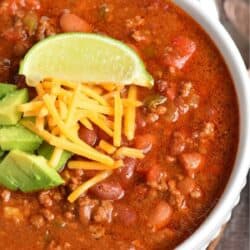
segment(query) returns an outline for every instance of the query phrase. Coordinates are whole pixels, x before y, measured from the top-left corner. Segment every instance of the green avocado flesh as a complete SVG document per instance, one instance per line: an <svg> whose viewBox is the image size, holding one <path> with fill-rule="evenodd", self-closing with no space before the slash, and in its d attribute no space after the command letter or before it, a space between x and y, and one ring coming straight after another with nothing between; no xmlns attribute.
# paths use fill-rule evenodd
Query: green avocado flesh
<svg viewBox="0 0 250 250"><path fill-rule="evenodd" d="M17 90L9 94L2 99L0 101L0 125L15 125L20 120L22 113L17 110L18 105L22 104L28 101L28 93L27 89L20 89L22 90Z"/></svg>
<svg viewBox="0 0 250 250"><path fill-rule="evenodd" d="M15 125L13 126L5 126L0 128L0 145L1 149L5 151L9 151L15 149L17 149L28 152L32 152L36 150L41 144L42 143L42 139L38 136L20 125Z"/></svg>
<svg viewBox="0 0 250 250"><path fill-rule="evenodd" d="M43 144L39 147L38 152L38 154L43 156L47 159L49 160L53 152L54 148L54 147L45 142L43 142ZM67 151L63 151L63 152L59 161L58 165L55 167L53 168L58 171L59 171L64 167L67 162L71 157L73 154Z"/></svg>
<svg viewBox="0 0 250 250"><path fill-rule="evenodd" d="M63 179L60 176L56 171L48 165L47 161L44 157L40 156L33 155L17 150L12 150L4 159L0 165L0 184L7 188L11 190L15 190L19 189L24 192L30 192L35 191L52 188L60 185L64 183Z"/></svg>
<svg viewBox="0 0 250 250"><path fill-rule="evenodd" d="M16 90L17 88L15 85L11 84L4 83L0 83L0 99L7 95L8 94Z"/></svg>
<svg viewBox="0 0 250 250"><path fill-rule="evenodd" d="M4 154L4 152L1 148L0 151L0 160Z"/></svg>

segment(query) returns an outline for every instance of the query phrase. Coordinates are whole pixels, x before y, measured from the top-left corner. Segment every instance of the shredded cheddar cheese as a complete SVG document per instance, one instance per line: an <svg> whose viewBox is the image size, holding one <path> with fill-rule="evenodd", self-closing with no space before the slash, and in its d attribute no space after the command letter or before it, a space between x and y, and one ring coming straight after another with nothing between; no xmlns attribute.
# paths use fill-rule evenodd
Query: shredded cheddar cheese
<svg viewBox="0 0 250 250"><path fill-rule="evenodd" d="M94 177L85 182L73 191L68 197L68 201L72 203L82 195L89 189L97 184L102 181L106 179L112 174L112 170L107 170L98 174Z"/></svg>
<svg viewBox="0 0 250 250"><path fill-rule="evenodd" d="M100 116L93 114L89 113L87 116L89 120L93 122L95 124L110 136L112 137L113 136L113 132L109 127L105 120L103 120Z"/></svg>
<svg viewBox="0 0 250 250"><path fill-rule="evenodd" d="M137 107L133 105L133 102L136 102L137 95L137 91L135 86L130 86L128 94L128 100L129 100L128 104L129 104L126 108L124 119L124 133L128 139L128 140L132 140L134 139L135 129L136 108ZM129 103L130 102L132 103Z"/></svg>
<svg viewBox="0 0 250 250"><path fill-rule="evenodd" d="M37 128L40 130L44 129L45 124L45 120L44 117L40 116L37 116L36 118L36 122L35 120L36 124L35 122Z"/></svg>
<svg viewBox="0 0 250 250"><path fill-rule="evenodd" d="M63 150L59 148L55 148L49 161L49 165L52 167L56 167L58 164L60 160L61 156L63 152Z"/></svg>
<svg viewBox="0 0 250 250"><path fill-rule="evenodd" d="M89 120L88 118L84 117L83 116L80 120L80 123L88 129L91 130L93 130L93 126Z"/></svg>
<svg viewBox="0 0 250 250"><path fill-rule="evenodd" d="M116 147L115 147L104 140L101 140L99 144L99 148L103 150L104 151L109 154L113 154L116 150Z"/></svg>
<svg viewBox="0 0 250 250"><path fill-rule="evenodd" d="M121 144L122 126L123 108L122 101L120 96L120 92L116 91L114 95L114 107L115 111L114 124L114 132L113 141L114 146L119 147Z"/></svg>
<svg viewBox="0 0 250 250"><path fill-rule="evenodd" d="M36 85L37 96L28 103L22 104L17 109L22 112L24 117L34 117L34 120L22 120L21 124L41 137L54 148L54 150L48 162L51 167L57 166L64 150L80 156L86 158L86 160L76 161L69 161L67 167L70 169L77 169L102 171L91 179L85 182L76 189L68 198L69 202L73 202L87 191L91 187L110 176L113 170L123 166L123 158L128 157L142 159L144 156L142 150L122 146L122 136L126 136L128 140L134 140L135 128L136 108L142 106L141 102L137 100L137 88L131 85L127 93L123 85L107 84L96 85L90 84L82 84L54 79L46 79ZM97 146L91 146L81 139L79 129L83 126L90 130L98 128L107 134L110 138L111 143L101 139Z"/></svg>
<svg viewBox="0 0 250 250"><path fill-rule="evenodd" d="M120 148L115 152L115 156L118 158L129 157L134 158L143 159L145 155L144 155L142 150L133 148L126 147L122 147Z"/></svg>
<svg viewBox="0 0 250 250"><path fill-rule="evenodd" d="M123 161L121 160L119 160L115 162L113 166L108 166L97 162L83 161L70 161L68 164L68 168L71 169L76 169L93 170L100 170L115 169L123 166Z"/></svg>

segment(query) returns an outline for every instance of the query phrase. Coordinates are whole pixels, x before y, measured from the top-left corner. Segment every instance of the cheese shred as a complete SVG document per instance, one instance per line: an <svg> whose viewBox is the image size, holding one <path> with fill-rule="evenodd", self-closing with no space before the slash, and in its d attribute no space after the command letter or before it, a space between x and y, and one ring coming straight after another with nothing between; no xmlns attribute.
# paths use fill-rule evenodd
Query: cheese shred
<svg viewBox="0 0 250 250"><path fill-rule="evenodd" d="M135 132L135 128L136 110L136 106L132 104L134 103L132 102L136 102L137 96L137 90L135 86L130 86L128 94L129 105L126 107L124 117L124 133L128 139L129 140L133 140L134 138ZM130 102L132 103L129 103Z"/></svg>
<svg viewBox="0 0 250 250"><path fill-rule="evenodd" d="M114 133L113 142L114 146L119 147L121 144L122 126L123 108L122 101L120 96L120 92L116 91L114 95L114 107L115 111L114 124Z"/></svg>
<svg viewBox="0 0 250 250"><path fill-rule="evenodd" d="M99 144L99 148L103 150L105 152L109 154L113 154L116 150L116 147L115 147L109 143L104 140L101 140Z"/></svg>
<svg viewBox="0 0 250 250"><path fill-rule="evenodd" d="M73 191L68 197L68 201L72 203L81 196L89 189L102 181L106 179L112 174L112 170L105 170L107 171L103 171L92 178L85 182Z"/></svg>
<svg viewBox="0 0 250 250"><path fill-rule="evenodd" d="M142 150L133 148L126 147L122 147L118 149L115 153L115 157L120 158L128 157L140 159L143 159L145 156Z"/></svg>
<svg viewBox="0 0 250 250"><path fill-rule="evenodd" d="M101 170L114 169L119 168L123 166L123 161L121 160L119 160L115 162L113 166L108 166L97 162L83 161L70 161L68 164L68 168L71 169L76 169L93 170Z"/></svg>
<svg viewBox="0 0 250 250"><path fill-rule="evenodd" d="M53 168L57 166L61 158L63 151L63 150L59 148L55 148L49 161L49 165Z"/></svg>

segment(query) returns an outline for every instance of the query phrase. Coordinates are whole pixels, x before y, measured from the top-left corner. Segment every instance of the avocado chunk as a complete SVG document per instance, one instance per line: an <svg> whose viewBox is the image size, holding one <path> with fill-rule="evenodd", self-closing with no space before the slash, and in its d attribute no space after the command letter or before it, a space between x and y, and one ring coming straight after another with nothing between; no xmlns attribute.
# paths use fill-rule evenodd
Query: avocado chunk
<svg viewBox="0 0 250 250"><path fill-rule="evenodd" d="M9 94L2 99L0 101L0 125L15 125L20 120L22 113L17 110L17 108L19 105L24 103L28 101L28 93L27 89L20 89L22 90L17 90Z"/></svg>
<svg viewBox="0 0 250 250"><path fill-rule="evenodd" d="M36 151L34 150L38 149L42 142L42 139L38 136L29 130L22 126L18 124L17 125L9 126L4 126L0 128L0 146L2 150L9 151L14 149L18 149L22 151L31 152Z"/></svg>
<svg viewBox="0 0 250 250"><path fill-rule="evenodd" d="M40 146L38 150L38 154L44 156L45 158L49 160L51 157L54 150L54 147L45 142L43 142L41 146ZM55 170L60 171L65 165L69 159L70 159L73 154L67 151L63 151L63 152L57 166L54 167Z"/></svg>
<svg viewBox="0 0 250 250"><path fill-rule="evenodd" d="M16 90L17 88L15 85L11 84L4 83L0 83L0 99L7 95L8 94Z"/></svg>
<svg viewBox="0 0 250 250"><path fill-rule="evenodd" d="M15 190L19 189L24 192L29 192L47 189L55 187L60 185L64 183L64 181L56 171L48 165L47 161L44 157L40 156L33 155L19 150L14 150L9 152L0 165L0 184L7 188L11 190Z"/></svg>

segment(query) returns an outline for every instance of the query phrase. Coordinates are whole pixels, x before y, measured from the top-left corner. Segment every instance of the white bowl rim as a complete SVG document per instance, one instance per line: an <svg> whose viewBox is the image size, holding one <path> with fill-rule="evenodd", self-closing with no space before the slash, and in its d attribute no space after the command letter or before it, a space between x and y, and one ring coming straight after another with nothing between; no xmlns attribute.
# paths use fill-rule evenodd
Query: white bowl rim
<svg viewBox="0 0 250 250"><path fill-rule="evenodd" d="M210 11L203 9L201 5L198 1L190 0L174 0L174 2L188 13L197 22L198 22L211 38L222 55L226 64L231 74L234 84L238 99L240 120L239 133L239 144L234 167L226 187L215 208L211 211L209 215L197 230L187 239L176 248L179 250L193 250L202 249L206 247L216 235L224 223L228 220L235 205L242 189L246 182L246 178L250 164L250 154L247 150L247 145L250 145L250 84L245 65L238 49L230 36L220 22L215 17L211 15Z"/></svg>

